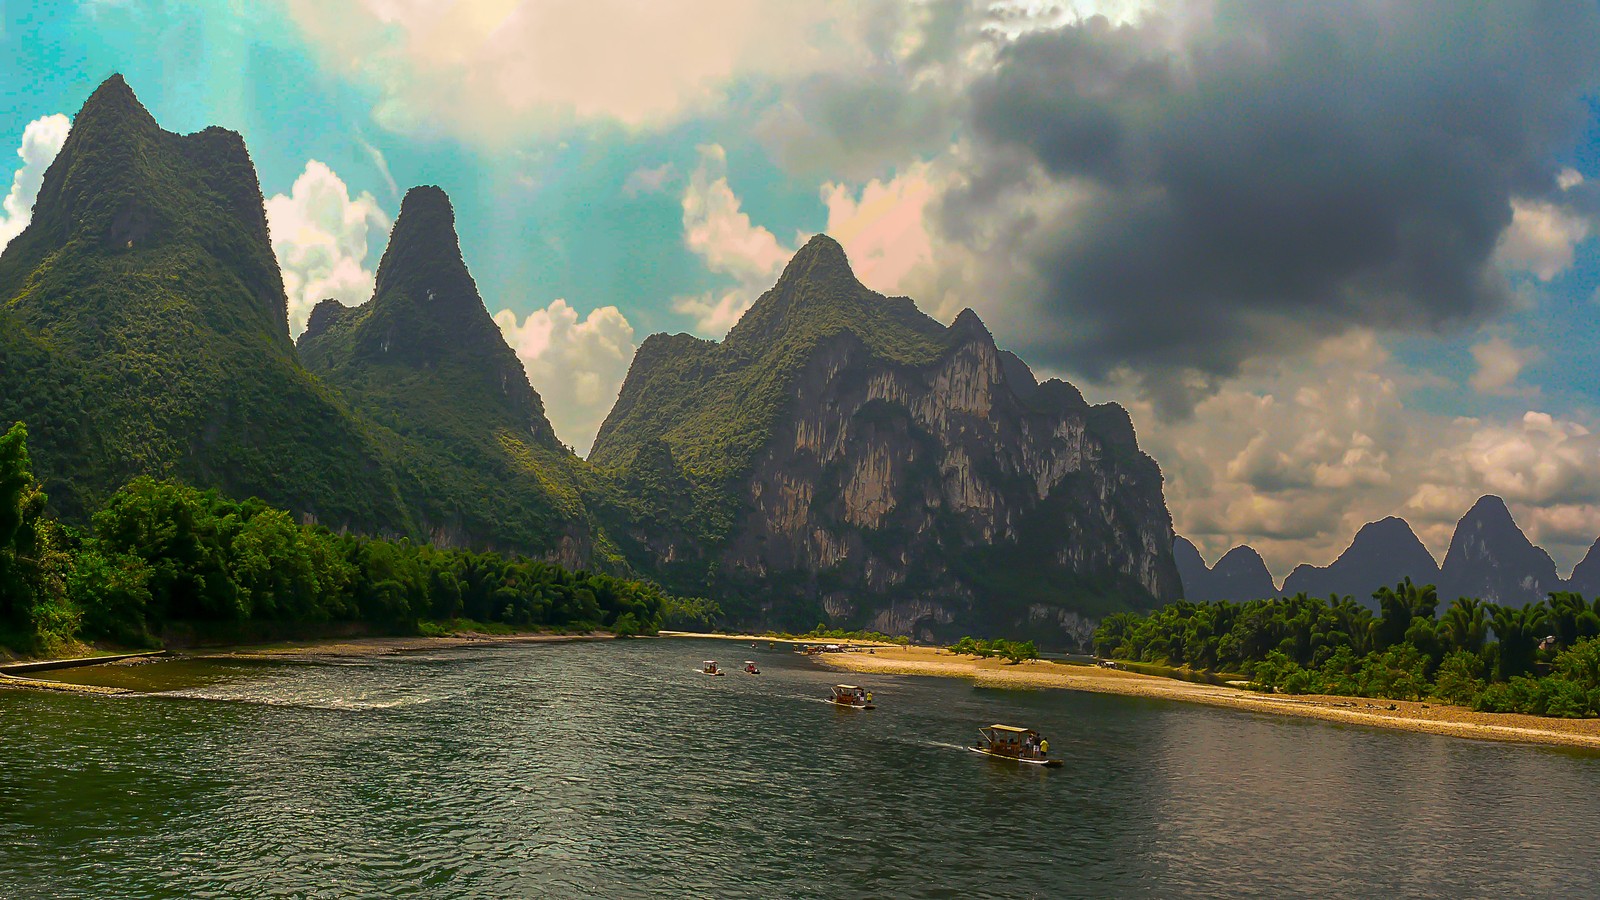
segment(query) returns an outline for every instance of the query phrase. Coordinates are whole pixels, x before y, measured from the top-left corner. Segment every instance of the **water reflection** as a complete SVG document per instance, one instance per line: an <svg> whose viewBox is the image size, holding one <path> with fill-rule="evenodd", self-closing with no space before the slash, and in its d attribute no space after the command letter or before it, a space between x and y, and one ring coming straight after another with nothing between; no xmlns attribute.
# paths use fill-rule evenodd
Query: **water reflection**
<svg viewBox="0 0 1600 900"><path fill-rule="evenodd" d="M610 895L1026 897L1323 893L1354 895L1558 894L1584 891L1597 858L1590 835L1600 816L1600 763L1592 756L1347 727L1146 700L1061 692L981 690L959 681L875 678L876 712L841 711L820 701L837 676L789 653L708 642L658 641L503 648L322 663L215 664L217 671L174 674L162 696L95 698L0 692L0 805L0 897L56 897L115 885L127 895L506 897ZM978 726L994 722L1024 723L1047 734L1065 769L1019 768L965 751ZM706 678L695 671L700 658L757 658L764 675ZM167 675L146 673L147 690Z"/></svg>

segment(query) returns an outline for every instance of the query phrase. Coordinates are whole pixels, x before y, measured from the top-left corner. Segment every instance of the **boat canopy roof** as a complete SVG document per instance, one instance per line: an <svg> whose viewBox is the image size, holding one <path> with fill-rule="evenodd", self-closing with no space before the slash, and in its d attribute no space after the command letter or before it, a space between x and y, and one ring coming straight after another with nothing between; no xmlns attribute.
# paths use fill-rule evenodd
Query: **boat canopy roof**
<svg viewBox="0 0 1600 900"><path fill-rule="evenodd" d="M989 729L1005 732L1023 734L1032 731L1030 729L1000 724L989 725Z"/></svg>
<svg viewBox="0 0 1600 900"><path fill-rule="evenodd" d="M834 690L853 691L861 689L857 685L839 684L835 686Z"/></svg>
<svg viewBox="0 0 1600 900"><path fill-rule="evenodd" d="M715 660L704 660L702 665L710 666L716 664Z"/></svg>

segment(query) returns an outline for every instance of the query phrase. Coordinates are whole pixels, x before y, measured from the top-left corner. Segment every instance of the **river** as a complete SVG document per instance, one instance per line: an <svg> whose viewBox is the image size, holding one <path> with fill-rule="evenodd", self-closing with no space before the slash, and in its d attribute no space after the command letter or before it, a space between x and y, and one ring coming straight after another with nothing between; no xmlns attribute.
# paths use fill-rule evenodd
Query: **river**
<svg viewBox="0 0 1600 900"><path fill-rule="evenodd" d="M120 698L0 690L0 898L127 897L896 897L1592 895L1600 857L1600 755L1394 732L1150 700L1054 691L988 691L954 679L874 677L877 711L838 710L820 700L840 677L795 654L731 641L668 640L485 647L360 659L155 663L116 674L159 691ZM1044 731L1064 769L1025 769L964 751L979 724L1021 723ZM702 658L719 657L732 674L710 679L696 670ZM746 657L760 661L759 678L736 671Z"/></svg>

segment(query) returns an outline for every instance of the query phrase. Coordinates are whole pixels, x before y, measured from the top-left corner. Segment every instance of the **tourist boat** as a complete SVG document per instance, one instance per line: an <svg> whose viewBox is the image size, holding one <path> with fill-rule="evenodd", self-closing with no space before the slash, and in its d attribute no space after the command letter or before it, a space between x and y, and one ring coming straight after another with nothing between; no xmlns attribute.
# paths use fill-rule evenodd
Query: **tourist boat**
<svg viewBox="0 0 1600 900"><path fill-rule="evenodd" d="M1042 739L1037 731L1008 725L997 724L979 729L980 739L979 745L968 748L975 752L1023 764L1051 767L1058 767L1064 765L1060 759L1047 758L1048 741Z"/></svg>
<svg viewBox="0 0 1600 900"><path fill-rule="evenodd" d="M724 676L726 673L720 669L715 660L707 660L703 662L702 673L709 676Z"/></svg>
<svg viewBox="0 0 1600 900"><path fill-rule="evenodd" d="M850 708L871 710L875 708L871 693L858 686L852 685L840 684L833 687L829 701L837 705Z"/></svg>
<svg viewBox="0 0 1600 900"><path fill-rule="evenodd" d="M744 666L744 672L748 674L755 675L761 674L758 666L754 661L746 660Z"/></svg>

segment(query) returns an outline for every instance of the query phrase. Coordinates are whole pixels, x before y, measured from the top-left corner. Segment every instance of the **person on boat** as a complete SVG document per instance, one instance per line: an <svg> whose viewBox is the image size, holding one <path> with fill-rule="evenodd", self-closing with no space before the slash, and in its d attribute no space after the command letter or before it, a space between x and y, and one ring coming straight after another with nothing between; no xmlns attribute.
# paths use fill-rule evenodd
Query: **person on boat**
<svg viewBox="0 0 1600 900"><path fill-rule="evenodd" d="M1047 739L1041 739L1039 743L1039 752L1041 756L1047 755L1049 746Z"/></svg>
<svg viewBox="0 0 1600 900"><path fill-rule="evenodd" d="M865 696L866 702L870 704L873 702L873 696L871 692L867 692Z"/></svg>

